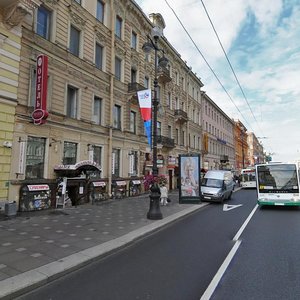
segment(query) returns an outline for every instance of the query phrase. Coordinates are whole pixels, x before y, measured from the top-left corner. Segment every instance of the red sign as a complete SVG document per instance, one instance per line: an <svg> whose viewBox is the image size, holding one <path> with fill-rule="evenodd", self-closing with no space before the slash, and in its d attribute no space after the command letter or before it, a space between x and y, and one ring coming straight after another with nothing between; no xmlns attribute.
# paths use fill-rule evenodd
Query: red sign
<svg viewBox="0 0 300 300"><path fill-rule="evenodd" d="M47 107L47 91L48 69L48 57L44 55L40 55L37 57L36 76L36 96L35 109L32 114L32 119L33 117L34 124L38 125L43 124L45 123L48 116L48 113L46 109Z"/></svg>

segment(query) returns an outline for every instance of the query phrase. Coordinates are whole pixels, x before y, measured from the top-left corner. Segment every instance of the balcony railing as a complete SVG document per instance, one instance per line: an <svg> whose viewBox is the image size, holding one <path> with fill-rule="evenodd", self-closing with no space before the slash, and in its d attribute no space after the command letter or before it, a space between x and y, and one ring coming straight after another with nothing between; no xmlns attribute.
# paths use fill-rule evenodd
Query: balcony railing
<svg viewBox="0 0 300 300"><path fill-rule="evenodd" d="M157 77L158 75L158 81L161 83L167 83L171 81L172 79L170 75L170 70L165 67L158 67L158 72Z"/></svg>
<svg viewBox="0 0 300 300"><path fill-rule="evenodd" d="M141 90L145 90L146 88L140 84L136 82L131 82L133 83L128 83L128 93L134 93Z"/></svg>
<svg viewBox="0 0 300 300"><path fill-rule="evenodd" d="M223 162L224 163L229 161L228 155L221 155L220 158L220 162Z"/></svg>
<svg viewBox="0 0 300 300"><path fill-rule="evenodd" d="M157 135L157 143L162 145L163 147L170 148L174 148L175 146L175 144L174 139L167 137L159 135L158 137Z"/></svg>
<svg viewBox="0 0 300 300"><path fill-rule="evenodd" d="M176 109L174 113L174 115L177 121L185 123L183 122L187 122L188 118L187 113L184 111L180 109Z"/></svg>

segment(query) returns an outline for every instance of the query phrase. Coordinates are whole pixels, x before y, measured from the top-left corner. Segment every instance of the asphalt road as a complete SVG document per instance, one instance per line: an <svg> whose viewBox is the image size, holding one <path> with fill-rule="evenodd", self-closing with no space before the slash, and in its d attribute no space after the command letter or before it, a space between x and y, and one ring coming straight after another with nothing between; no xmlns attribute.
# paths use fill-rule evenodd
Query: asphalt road
<svg viewBox="0 0 300 300"><path fill-rule="evenodd" d="M255 205L255 191L240 191L233 194L232 199L224 203L230 205L224 212L222 204L212 204L193 214L151 235L120 251L98 261L84 268L63 277L47 285L19 298L20 299L53 299L86 299L117 300L147 299L198 300L203 294L234 244L233 238Z"/></svg>
<svg viewBox="0 0 300 300"><path fill-rule="evenodd" d="M222 300L226 299L237 300L259 299L270 300L293 300L300 299L300 208L294 207L264 207L257 210L240 238L241 244L235 256L211 299L214 300Z"/></svg>

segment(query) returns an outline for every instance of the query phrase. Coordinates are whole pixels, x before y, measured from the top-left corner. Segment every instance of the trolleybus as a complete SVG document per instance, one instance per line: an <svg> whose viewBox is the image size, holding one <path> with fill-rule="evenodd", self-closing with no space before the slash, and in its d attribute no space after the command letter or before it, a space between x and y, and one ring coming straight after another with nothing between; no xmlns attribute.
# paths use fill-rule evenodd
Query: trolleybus
<svg viewBox="0 0 300 300"><path fill-rule="evenodd" d="M243 169L241 171L241 179L240 184L242 188L255 188L256 186L256 172L255 167L251 168Z"/></svg>
<svg viewBox="0 0 300 300"><path fill-rule="evenodd" d="M272 205L295 206L300 206L299 185L299 174L298 165L295 163L272 163L268 164L264 164L256 165L257 194L258 199L257 201L259 205Z"/></svg>

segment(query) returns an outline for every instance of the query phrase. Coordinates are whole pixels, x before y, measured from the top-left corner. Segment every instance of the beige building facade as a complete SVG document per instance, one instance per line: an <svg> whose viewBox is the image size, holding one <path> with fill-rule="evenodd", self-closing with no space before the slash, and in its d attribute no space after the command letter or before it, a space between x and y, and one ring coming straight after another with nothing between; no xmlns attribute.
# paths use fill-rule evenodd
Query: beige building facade
<svg viewBox="0 0 300 300"><path fill-rule="evenodd" d="M11 123L11 146L8 156L13 158L6 175L9 183L8 198L17 201L20 210L32 210L55 206L60 187L64 185L73 204L91 201L97 193L105 192L108 196L115 195L118 189L130 196L134 187L139 191L143 191L142 178L152 171L151 150L147 140L138 102L136 92L148 88L153 89L154 71L154 54L147 55L143 52L142 47L155 24L165 24L160 14L152 14L149 19L133 1L83 1L65 0L44 0L23 20L21 40L18 83L16 87L15 118ZM169 188L176 188L178 176L178 155L187 153L200 154L202 146L201 97L202 82L190 69L164 37L159 40L159 47L165 50L159 53L160 59L164 54L170 61L166 68L158 68L159 93L158 132L158 161L159 173L168 176ZM48 59L47 81L47 99L39 124L34 124L33 116L36 112L40 86L35 83L40 74L37 65L37 58L42 55Z"/></svg>
<svg viewBox="0 0 300 300"><path fill-rule="evenodd" d="M203 92L202 95L202 117L203 139L203 169L208 170L221 169L234 170L235 166L235 151L234 128L235 125L233 120L227 116L207 94Z"/></svg>

